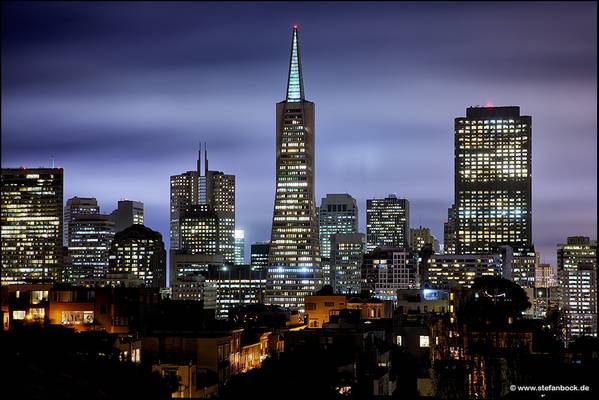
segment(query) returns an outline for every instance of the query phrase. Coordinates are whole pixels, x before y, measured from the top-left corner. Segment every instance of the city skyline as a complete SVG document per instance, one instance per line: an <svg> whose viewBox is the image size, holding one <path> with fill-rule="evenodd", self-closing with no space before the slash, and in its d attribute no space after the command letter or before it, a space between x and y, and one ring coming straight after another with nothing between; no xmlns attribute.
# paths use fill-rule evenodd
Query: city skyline
<svg viewBox="0 0 599 400"><path fill-rule="evenodd" d="M499 50L471 58L469 46L476 42L466 27L442 38L439 29L421 37L423 23L400 25L414 15L438 21L440 14L425 16L433 5L395 4L370 6L363 17L359 5L349 5L325 28L326 18L317 17L312 10L336 5L297 6L302 12L293 14L294 7L282 5L238 6L231 14L249 11L249 17L222 30L220 47L203 39L202 29L222 29L209 20L182 34L194 21L183 10L205 17L206 4L180 5L167 11L179 16L182 26L158 46L172 58L162 61L152 57L151 36L137 37L160 14L161 6L145 4L139 9L140 21L126 28L113 10L132 13L127 4L103 6L94 17L94 6L54 5L33 8L12 4L4 8L2 53L9 56L2 71L2 167L50 165L52 155L65 170L65 201L72 196L97 197L102 213L108 213L119 198L125 197L145 203L147 226L162 233L168 249L169 211L169 176L193 169L197 140L207 141L213 167L237 176L238 227L246 230L246 246L269 238L273 201L275 120L273 116L274 105L283 95L289 41L286 34L294 22L302 29L303 64L307 90L317 104L316 199L331 193L348 193L358 200L360 232L365 232L365 200L395 194L411 201L411 227L427 226L439 241L453 196L453 119L462 116L468 106L487 103L520 106L522 113L533 117L533 241L543 260L555 266L555 247L571 235L596 236L596 24L587 8L596 6L555 4L502 6L496 20L486 16L493 4L479 5L462 10L474 24L486 24L490 36L479 40L484 50L494 43ZM528 52L510 47L507 38L497 34L505 10L521 10L515 19L529 17L536 23L524 29L515 21L515 35L528 42ZM283 17L248 40L259 51L239 42L239 33L259 24L253 7L278 13ZM108 27L125 30L123 46L142 43L132 56L105 47L111 40L97 35ZM429 60L420 47L441 38L454 47L440 55L445 63L431 68L440 47L432 49ZM375 62L367 63L344 48L363 49ZM88 60L73 60L83 44L92 46ZM356 22L359 14L364 20L355 31L342 30L344 21ZM37 31L28 30L33 22L39 23L44 7L51 12ZM548 45L561 35L569 45L565 51ZM255 89L250 106L244 109L240 94ZM227 6L214 6L209 11L223 19ZM239 110L239 120L227 119L222 110ZM460 6L436 5L450 13L460 14ZM70 21L74 15L93 24L85 27ZM61 55L39 60L39 49ZM24 60L35 55L40 62L23 68ZM98 63L96 51L117 63ZM338 110L332 106L350 96L351 100ZM421 41L412 46L400 33ZM122 67L124 76L106 78ZM208 59L193 55L208 48ZM186 38L175 48L167 47L181 37ZM166 25L152 32L157 35L168 31ZM54 32L44 42L36 35ZM383 55L387 48L403 54ZM28 108L37 118L25 119ZM560 14L559 23L546 17ZM78 64L80 76L71 73ZM142 70L144 55L149 68ZM394 11L382 17L385 8ZM390 28L397 24L400 34ZM82 34L79 42L71 36ZM424 65L424 73L415 70Z"/></svg>

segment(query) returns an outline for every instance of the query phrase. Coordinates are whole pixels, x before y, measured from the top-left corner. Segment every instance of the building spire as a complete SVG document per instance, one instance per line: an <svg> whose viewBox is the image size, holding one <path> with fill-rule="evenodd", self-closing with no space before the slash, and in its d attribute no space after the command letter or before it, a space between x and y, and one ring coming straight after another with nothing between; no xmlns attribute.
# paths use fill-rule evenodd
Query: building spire
<svg viewBox="0 0 599 400"><path fill-rule="evenodd" d="M292 45L290 59L289 71L286 98L286 102L301 102L304 98L303 78L301 64L301 56L299 47L298 32L299 27L295 25L293 26L292 41Z"/></svg>

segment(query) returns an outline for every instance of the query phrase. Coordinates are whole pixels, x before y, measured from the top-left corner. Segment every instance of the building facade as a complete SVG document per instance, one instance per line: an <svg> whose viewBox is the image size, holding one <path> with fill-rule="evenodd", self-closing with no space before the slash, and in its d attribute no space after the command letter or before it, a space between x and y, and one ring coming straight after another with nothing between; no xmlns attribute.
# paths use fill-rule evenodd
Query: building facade
<svg viewBox="0 0 599 400"><path fill-rule="evenodd" d="M251 269L254 271L267 271L268 265L268 257L270 249L270 244L267 240L267 242L256 242L252 244L250 248L251 250L250 261Z"/></svg>
<svg viewBox="0 0 599 400"><path fill-rule="evenodd" d="M109 253L109 274L125 274L141 281L145 287L154 287L159 288L166 287L166 252L162 236L159 232L154 231L142 225L136 224L130 226L122 231L115 234Z"/></svg>
<svg viewBox="0 0 599 400"><path fill-rule="evenodd" d="M115 227L115 233L120 232L132 225L136 224L143 225L144 223L144 206L142 202L123 199L118 201L117 209L112 212L110 216L114 223Z"/></svg>
<svg viewBox="0 0 599 400"><path fill-rule="evenodd" d="M303 309L305 296L318 289L322 283L321 278L318 222L315 201L315 107L313 102L305 100L303 82L300 50L298 40L298 27L293 27L292 41L286 99L276 105L276 187L271 236L267 282L266 303L296 309Z"/></svg>
<svg viewBox="0 0 599 400"><path fill-rule="evenodd" d="M319 210L319 227L321 268L323 276L324 284L332 284L331 269L331 235L338 233L358 233L358 209L356 201L353 197L348 194L327 194L325 198L322 198Z"/></svg>
<svg viewBox="0 0 599 400"><path fill-rule="evenodd" d="M509 245L515 248L530 247L532 235L531 230L532 212L531 195L531 117L520 115L520 107L469 107L466 112L466 117L455 118L455 187L454 191L456 212L456 254L495 254L498 246Z"/></svg>
<svg viewBox="0 0 599 400"><path fill-rule="evenodd" d="M96 198L84 198L75 196L75 197L68 199L64 208L63 223L63 246L69 246L70 233L69 226L71 220L78 214L100 214L100 209Z"/></svg>
<svg viewBox="0 0 599 400"><path fill-rule="evenodd" d="M410 228L410 248L415 251L419 252L426 245L430 245L435 254L439 254L439 243L435 237L431 233L429 228L424 227L420 226L419 228Z"/></svg>
<svg viewBox="0 0 599 400"><path fill-rule="evenodd" d="M245 234L244 230L240 229L235 229L235 264L240 265L245 264Z"/></svg>
<svg viewBox="0 0 599 400"><path fill-rule="evenodd" d="M448 209L448 216L447 220L444 224L444 233L443 254L451 255L452 254L456 254L456 232L457 228L456 221L456 214L455 205L451 205L453 206Z"/></svg>
<svg viewBox="0 0 599 400"><path fill-rule="evenodd" d="M445 289L459 287L470 288L476 278L484 276L502 276L502 271L503 259L497 255L432 255L428 261L428 283L432 288L439 289Z"/></svg>
<svg viewBox="0 0 599 400"><path fill-rule="evenodd" d="M401 199L391 193L387 198L381 199L367 199L367 251L371 252L377 247L397 247L408 248L410 244L409 211L409 203L407 199Z"/></svg>
<svg viewBox="0 0 599 400"><path fill-rule="evenodd" d="M179 220L181 211L188 206L198 204L198 171L189 171L179 175L170 176L170 250L179 250L180 224Z"/></svg>
<svg viewBox="0 0 599 400"><path fill-rule="evenodd" d="M334 289L335 293L352 294L359 294L361 290L361 272L362 260L366 247L366 238L364 234L360 233L336 233L331 235L331 285Z"/></svg>
<svg viewBox="0 0 599 400"><path fill-rule="evenodd" d="M558 244L557 255L559 287L561 291L561 308L564 318L564 337L569 341L578 336L584 335L597 336L597 240L592 241L587 237L569 237L566 244Z"/></svg>
<svg viewBox="0 0 599 400"><path fill-rule="evenodd" d="M2 284L22 282L26 280L49 279L57 279L61 268L63 253L63 170L59 168L40 168L36 169L18 168L3 168L1 175L1 216Z"/></svg>
<svg viewBox="0 0 599 400"><path fill-rule="evenodd" d="M418 276L418 255L404 248L376 248L374 251L366 253L363 257L362 270L362 290L368 290L376 298L383 300L391 300L395 302L397 299L397 291L401 289L415 289L419 287Z"/></svg>

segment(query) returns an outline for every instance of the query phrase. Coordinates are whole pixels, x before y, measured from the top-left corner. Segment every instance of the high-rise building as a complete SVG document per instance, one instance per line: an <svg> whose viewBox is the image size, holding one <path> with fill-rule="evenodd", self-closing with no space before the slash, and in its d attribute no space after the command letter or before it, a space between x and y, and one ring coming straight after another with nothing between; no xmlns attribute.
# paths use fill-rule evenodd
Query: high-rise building
<svg viewBox="0 0 599 400"><path fill-rule="evenodd" d="M256 242L251 245L251 256L250 263L252 271L267 271L268 265L268 257L270 249L270 242L266 241L267 242Z"/></svg>
<svg viewBox="0 0 599 400"><path fill-rule="evenodd" d="M305 296L318 289L321 285L320 257L318 224L315 201L315 107L313 102L305 101L300 50L298 40L298 29L295 25L293 30L286 98L276 105L276 189L272 225L266 295L266 303L294 309L303 309Z"/></svg>
<svg viewBox="0 0 599 400"><path fill-rule="evenodd" d="M409 213L409 203L407 199L401 199L391 193L387 198L381 199L367 199L367 251L371 252L377 247L397 247L408 248L410 244Z"/></svg>
<svg viewBox="0 0 599 400"><path fill-rule="evenodd" d="M353 197L348 194L327 194L325 198L322 198L320 206L318 210L319 214L319 229L320 245L321 267L324 284L331 284L332 278L330 273L331 263L331 235L338 233L357 233L358 229L358 209L356 201Z"/></svg>
<svg viewBox="0 0 599 400"><path fill-rule="evenodd" d="M597 241L591 241L589 237L568 237L567 243L558 245L557 258L559 285L561 292L561 307L564 318L564 333L566 340L571 341L574 337L584 335L597 336Z"/></svg>
<svg viewBox="0 0 599 400"><path fill-rule="evenodd" d="M397 291L400 289L414 289L419 288L418 277L418 259L417 254L404 248L398 248L378 247L371 252L364 254L361 271L362 275L362 290L369 290L373 296L382 300L388 300L397 301Z"/></svg>
<svg viewBox="0 0 599 400"><path fill-rule="evenodd" d="M366 238L364 234L360 233L335 233L330 236L331 248L331 285L334 289L336 293L353 294L359 294L361 289L361 273L362 259L365 252L366 244Z"/></svg>
<svg viewBox="0 0 599 400"><path fill-rule="evenodd" d="M520 107L469 107L466 112L466 117L455 118L455 181L456 233L456 254L492 254L497 252L497 246L508 245L514 248L531 247L531 117L520 115Z"/></svg>
<svg viewBox="0 0 599 400"><path fill-rule="evenodd" d="M550 264L540 263L536 265L535 278L535 287L539 288L543 288L556 287L557 285L557 279L553 269Z"/></svg>
<svg viewBox="0 0 599 400"><path fill-rule="evenodd" d="M1 248L2 284L17 283L27 280L48 279L57 279L60 272L63 255L63 172L62 168L39 168L35 169L19 168L3 168L1 175Z"/></svg>
<svg viewBox="0 0 599 400"><path fill-rule="evenodd" d="M429 245L436 255L439 253L439 243L435 237L431 233L429 228L424 227L420 226L419 228L410 228L410 248L415 251L420 252L425 245Z"/></svg>
<svg viewBox="0 0 599 400"><path fill-rule="evenodd" d="M162 235L158 232L139 224L134 224L120 232L116 233L109 251L109 274L122 275L129 276L140 280L144 286L161 288L166 286L166 253Z"/></svg>
<svg viewBox="0 0 599 400"><path fill-rule="evenodd" d="M75 196L75 197L68 199L64 208L63 241L63 246L69 246L69 222L78 214L100 214L100 209L97 202L97 199L93 198L84 198Z"/></svg>
<svg viewBox="0 0 599 400"><path fill-rule="evenodd" d="M428 260L427 282L432 288L441 289L460 287L470 288L476 278L484 276L494 276L498 277L502 276L502 271L503 259L498 255L433 255Z"/></svg>
<svg viewBox="0 0 599 400"><path fill-rule="evenodd" d="M244 230L240 229L235 229L235 264L240 265L245 264L245 234Z"/></svg>
<svg viewBox="0 0 599 400"><path fill-rule="evenodd" d="M456 220L456 214L455 205L452 205L452 207L448 209L448 216L447 220L444 224L444 233L443 254L449 255L456 254L456 231L457 227Z"/></svg>
<svg viewBox="0 0 599 400"><path fill-rule="evenodd" d="M209 204L200 204L198 205L191 205L186 207L179 212L179 220L180 232L179 251L188 254L214 255L219 253L219 244L218 215Z"/></svg>
<svg viewBox="0 0 599 400"><path fill-rule="evenodd" d="M68 272L67 270L67 281L72 284L79 285L88 284L93 284L104 278L108 270L109 251L114 237L114 223L108 215L96 214L80 214L75 216L70 222L70 228L71 232L70 237L69 254L72 259L72 263Z"/></svg>
<svg viewBox="0 0 599 400"><path fill-rule="evenodd" d="M115 225L115 233L120 232L132 225L136 224L140 225L144 225L144 207L142 202L123 199L118 201L117 209L112 212L110 216Z"/></svg>
<svg viewBox="0 0 599 400"><path fill-rule="evenodd" d="M198 171L189 171L179 175L170 176L170 249L175 250L179 249L180 226L179 217L180 212L187 206L198 204Z"/></svg>

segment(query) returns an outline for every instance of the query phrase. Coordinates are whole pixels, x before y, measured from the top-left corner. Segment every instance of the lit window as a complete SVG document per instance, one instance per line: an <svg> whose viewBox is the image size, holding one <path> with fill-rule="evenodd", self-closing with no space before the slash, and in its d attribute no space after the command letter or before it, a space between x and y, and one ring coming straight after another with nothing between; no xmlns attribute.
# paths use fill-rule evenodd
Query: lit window
<svg viewBox="0 0 599 400"><path fill-rule="evenodd" d="M429 336L427 335L421 335L420 338L420 347L429 347Z"/></svg>
<svg viewBox="0 0 599 400"><path fill-rule="evenodd" d="M396 338L396 343L398 346L402 346L402 337L401 335L397 335Z"/></svg>

